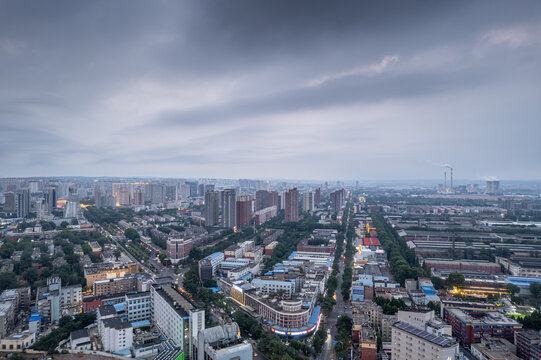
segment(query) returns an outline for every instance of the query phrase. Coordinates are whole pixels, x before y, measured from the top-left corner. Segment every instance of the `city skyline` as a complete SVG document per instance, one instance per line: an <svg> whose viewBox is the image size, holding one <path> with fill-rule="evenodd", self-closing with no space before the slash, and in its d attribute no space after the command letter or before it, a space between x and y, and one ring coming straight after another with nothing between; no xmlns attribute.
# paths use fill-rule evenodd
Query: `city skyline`
<svg viewBox="0 0 541 360"><path fill-rule="evenodd" d="M446 162L453 165L456 179L541 179L541 168L536 165L541 154L539 110L541 43L541 4L528 0L515 4L461 1L450 3L395 2L390 4L305 2L217 2L175 3L112 2L19 1L0 3L0 127L2 135L0 166L1 177L53 176L215 178L345 179L378 180L442 179Z"/></svg>

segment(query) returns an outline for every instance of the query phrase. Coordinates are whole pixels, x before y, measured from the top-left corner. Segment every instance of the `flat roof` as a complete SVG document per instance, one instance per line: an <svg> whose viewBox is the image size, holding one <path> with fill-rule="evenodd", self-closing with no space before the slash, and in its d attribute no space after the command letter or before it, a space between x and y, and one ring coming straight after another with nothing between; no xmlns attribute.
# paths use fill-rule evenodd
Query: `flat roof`
<svg viewBox="0 0 541 360"><path fill-rule="evenodd" d="M392 326L407 332L415 336L432 343L442 347L448 347L456 344L455 342L447 338L442 337L434 335L424 330L419 329L408 324L403 322L397 322Z"/></svg>

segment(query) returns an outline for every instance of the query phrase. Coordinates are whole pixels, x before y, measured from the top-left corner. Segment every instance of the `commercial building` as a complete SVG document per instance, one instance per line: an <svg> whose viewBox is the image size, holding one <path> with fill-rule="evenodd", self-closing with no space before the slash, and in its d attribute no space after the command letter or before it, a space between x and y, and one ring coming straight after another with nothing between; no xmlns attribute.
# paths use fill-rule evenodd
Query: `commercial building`
<svg viewBox="0 0 541 360"><path fill-rule="evenodd" d="M100 280L94 281L92 285L94 296L122 294L139 291L148 291L148 284L153 282L152 277L146 273L126 274L124 277Z"/></svg>
<svg viewBox="0 0 541 360"><path fill-rule="evenodd" d="M220 191L209 191L205 193L205 226L215 226L219 224L219 213Z"/></svg>
<svg viewBox="0 0 541 360"><path fill-rule="evenodd" d="M118 278L123 277L127 274L137 273L138 268L138 264L136 263L123 264L119 263L96 263L89 266L85 266L84 270L85 278L87 282L87 286L93 286L93 282L99 280Z"/></svg>
<svg viewBox="0 0 541 360"><path fill-rule="evenodd" d="M205 329L205 311L197 309L180 294L175 288L165 285L151 287L152 321L164 334L168 338L174 341L178 347L192 359L191 353L199 331Z"/></svg>
<svg viewBox="0 0 541 360"><path fill-rule="evenodd" d="M219 284L223 291L238 303L262 317L267 322L271 324L271 332L283 336L302 337L310 334L315 330L319 320L320 310L320 306L314 307L315 300L318 295L317 291L310 293L305 293L301 292L291 297L280 299L259 292L256 287L249 283L241 281L231 283L221 278Z"/></svg>
<svg viewBox="0 0 541 360"><path fill-rule="evenodd" d="M236 226L236 189L225 189L222 193L222 207L221 205L222 211L222 227L228 228L232 228Z"/></svg>
<svg viewBox="0 0 541 360"><path fill-rule="evenodd" d="M245 340L240 335L240 330L236 322L198 331L197 342L194 344L193 355L192 359L197 360L253 360L253 352L251 344Z"/></svg>
<svg viewBox="0 0 541 360"><path fill-rule="evenodd" d="M452 334L461 344L469 346L474 343L479 343L481 339L490 336L500 338L504 338L510 341L514 341L515 332L522 330L522 325L515 320L508 317L504 314L499 312L469 312L459 309L445 309L445 314L446 320L452 327Z"/></svg>
<svg viewBox="0 0 541 360"><path fill-rule="evenodd" d="M299 203L298 205L299 198L299 194L297 188L293 188L285 192L285 222L297 222L299 219Z"/></svg>
<svg viewBox="0 0 541 360"><path fill-rule="evenodd" d="M253 203L252 197L249 195L239 195L236 200L236 223L237 227L249 225L251 221L252 217L252 213Z"/></svg>
<svg viewBox="0 0 541 360"><path fill-rule="evenodd" d="M173 264L177 264L179 261L184 259L188 257L193 245L193 239L173 239L169 238L167 241L167 245L166 254Z"/></svg>

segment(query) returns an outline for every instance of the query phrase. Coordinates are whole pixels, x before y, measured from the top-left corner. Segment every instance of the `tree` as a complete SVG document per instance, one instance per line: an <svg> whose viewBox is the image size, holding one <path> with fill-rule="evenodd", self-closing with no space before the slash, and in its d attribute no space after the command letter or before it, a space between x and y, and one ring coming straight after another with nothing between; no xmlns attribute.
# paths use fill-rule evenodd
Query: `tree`
<svg viewBox="0 0 541 360"><path fill-rule="evenodd" d="M129 228L125 230L124 235L127 236L125 237L134 241L138 241L140 240L140 236L138 232L133 228Z"/></svg>
<svg viewBox="0 0 541 360"><path fill-rule="evenodd" d="M0 291L16 287L17 283L15 274L12 272L2 272L4 273L0 273Z"/></svg>
<svg viewBox="0 0 541 360"><path fill-rule="evenodd" d="M38 274L36 269L34 268L29 268L24 272L23 277L29 284L33 284L38 278Z"/></svg>
<svg viewBox="0 0 541 360"><path fill-rule="evenodd" d="M114 254L116 260L118 261L118 260L121 256L121 252L119 248L117 248L115 249L113 254Z"/></svg>
<svg viewBox="0 0 541 360"><path fill-rule="evenodd" d="M506 289L512 294L510 295L515 295L519 293L520 291L520 287L511 283L509 283L506 285Z"/></svg>
<svg viewBox="0 0 541 360"><path fill-rule="evenodd" d="M538 300L540 300L541 298L541 284L536 282L532 282L529 287L530 291L534 297Z"/></svg>
<svg viewBox="0 0 541 360"><path fill-rule="evenodd" d="M67 221L62 221L59 227L61 229L66 229L69 224Z"/></svg>
<svg viewBox="0 0 541 360"><path fill-rule="evenodd" d="M448 275L448 276L445 283L448 288L456 287L457 288L461 288L464 286L465 282L465 278L463 274L458 272L453 272Z"/></svg>

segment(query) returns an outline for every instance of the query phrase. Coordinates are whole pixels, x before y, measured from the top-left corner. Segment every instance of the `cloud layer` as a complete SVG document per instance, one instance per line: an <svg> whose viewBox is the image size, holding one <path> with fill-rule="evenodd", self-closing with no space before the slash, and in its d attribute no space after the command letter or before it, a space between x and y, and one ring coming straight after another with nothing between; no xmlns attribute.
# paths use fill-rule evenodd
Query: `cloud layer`
<svg viewBox="0 0 541 360"><path fill-rule="evenodd" d="M79 2L67 1L24 1L0 2L0 176L77 175L339 179L415 179L440 177L442 163L453 163L456 178L481 179L485 176L513 179L541 179L540 105L541 80L541 5L537 0L514 3L479 1L383 3L307 1L211 1L181 2L106 1Z"/></svg>

